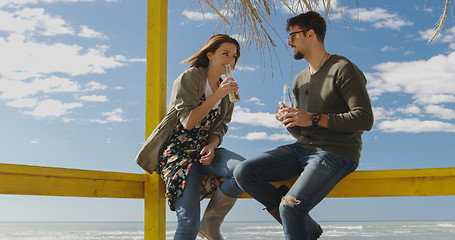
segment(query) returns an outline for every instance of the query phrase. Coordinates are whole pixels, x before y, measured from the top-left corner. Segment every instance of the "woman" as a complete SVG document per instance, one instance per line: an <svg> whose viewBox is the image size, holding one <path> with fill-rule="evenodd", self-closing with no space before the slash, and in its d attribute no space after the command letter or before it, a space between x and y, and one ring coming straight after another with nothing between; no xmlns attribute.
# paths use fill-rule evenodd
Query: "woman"
<svg viewBox="0 0 455 240"><path fill-rule="evenodd" d="M171 209L176 211L178 223L174 239L195 239L199 231L200 235L212 240L224 239L220 232L220 225L242 191L235 182L232 173L236 165L245 159L237 154L222 148L217 148L227 130L227 124L231 119L234 104L229 101L227 94L238 91L238 86L232 78L221 80L221 75L225 73L227 63L234 67L240 57L240 46L236 40L224 34L218 34L211 37L199 51L181 63L190 63L190 67L174 81L168 113L149 137L136 158L136 162L147 171L151 173L156 170L160 174L166 185L166 196ZM202 219L200 222L200 200L215 190ZM218 187L220 177L225 178L223 183Z"/></svg>

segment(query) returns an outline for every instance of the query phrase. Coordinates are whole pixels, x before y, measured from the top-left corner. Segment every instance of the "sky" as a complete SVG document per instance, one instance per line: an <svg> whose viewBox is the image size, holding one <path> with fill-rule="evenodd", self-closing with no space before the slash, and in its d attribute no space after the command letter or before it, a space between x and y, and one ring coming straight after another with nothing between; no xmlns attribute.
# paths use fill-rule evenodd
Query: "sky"
<svg viewBox="0 0 455 240"><path fill-rule="evenodd" d="M144 173L133 160L145 140L145 104L147 0L0 0L0 162L5 163L135 173ZM443 4L439 1L373 1L359 0L357 6L343 2L343 19L340 14L340 1L332 1L333 10L330 14L325 44L328 53L343 55L360 67L368 79L367 87L371 98L375 117L374 129L363 134L363 148L358 170L409 169L455 167L451 148L455 134L455 28L450 13L444 29L434 43L427 43L442 12ZM292 143L293 139L273 116L282 95L283 84L291 84L294 76L308 66L307 62L293 60L290 49L278 38L286 39L285 22L292 15L279 2L272 12L271 18L276 30L272 35L278 45L272 49L272 58L261 56L254 46L242 49L241 58L234 74L240 88L241 101L236 104L232 120L222 146L249 158L280 145ZM0 221L143 221L143 200L0 195ZM454 196L435 197L360 198L324 199L311 213L316 220L325 221L390 220L455 220ZM179 63L199 50L212 33L228 33L243 43L250 37L231 32L225 25L216 30L219 16L207 6L203 6L203 14L197 1L171 0L168 7L167 92L169 98L173 80L189 66ZM251 199L238 201L226 220L231 221L273 221L258 203ZM167 209L167 221L175 221L175 214Z"/></svg>

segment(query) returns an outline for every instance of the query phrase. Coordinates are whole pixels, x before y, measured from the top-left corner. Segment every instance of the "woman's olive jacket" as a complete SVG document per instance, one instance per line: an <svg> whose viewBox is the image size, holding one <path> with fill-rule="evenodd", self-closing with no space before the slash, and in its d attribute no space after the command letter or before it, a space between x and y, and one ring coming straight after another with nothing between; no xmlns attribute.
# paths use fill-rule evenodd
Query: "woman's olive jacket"
<svg viewBox="0 0 455 240"><path fill-rule="evenodd" d="M183 72L174 82L168 111L166 115L146 140L135 159L136 163L146 171L151 174L156 170L159 160L166 143L179 121L182 121L189 116L192 110L198 106L198 103L205 91L207 80L207 69L203 67L192 67ZM220 136L220 144L228 129L227 124L231 120L234 104L230 102L227 95L221 100L220 107L220 114L210 128L209 135L214 134Z"/></svg>

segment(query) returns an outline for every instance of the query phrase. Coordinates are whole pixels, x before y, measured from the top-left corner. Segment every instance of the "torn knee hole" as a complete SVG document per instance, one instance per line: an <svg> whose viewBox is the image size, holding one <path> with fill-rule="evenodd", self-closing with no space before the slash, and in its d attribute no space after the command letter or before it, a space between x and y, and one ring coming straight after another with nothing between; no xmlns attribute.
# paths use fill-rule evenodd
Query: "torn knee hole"
<svg viewBox="0 0 455 240"><path fill-rule="evenodd" d="M294 207L296 205L300 204L300 200L298 200L291 196L287 196L283 197L281 202L280 205L281 206L287 206Z"/></svg>

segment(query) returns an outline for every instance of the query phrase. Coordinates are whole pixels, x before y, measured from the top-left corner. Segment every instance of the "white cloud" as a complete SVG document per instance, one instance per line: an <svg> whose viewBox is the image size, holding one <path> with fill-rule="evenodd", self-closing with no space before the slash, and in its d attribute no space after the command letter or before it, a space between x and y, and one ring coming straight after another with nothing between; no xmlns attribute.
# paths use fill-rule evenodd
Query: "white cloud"
<svg viewBox="0 0 455 240"><path fill-rule="evenodd" d="M415 51L410 50L406 50L404 53L404 56L409 56L407 55L415 54Z"/></svg>
<svg viewBox="0 0 455 240"><path fill-rule="evenodd" d="M38 118L51 117L60 117L64 115L69 114L71 109L82 107L82 103L63 103L58 100L51 99L47 99L42 101L37 104L36 108L32 111L26 111L23 113L31 115Z"/></svg>
<svg viewBox="0 0 455 240"><path fill-rule="evenodd" d="M247 43L248 39L246 36L237 34L236 34L229 36L235 39L241 44Z"/></svg>
<svg viewBox="0 0 455 240"><path fill-rule="evenodd" d="M381 52L393 52L397 50L398 49L391 46L384 46L381 50Z"/></svg>
<svg viewBox="0 0 455 240"><path fill-rule="evenodd" d="M108 102L107 96L99 95L83 95L79 93L107 90L108 86L94 81L81 85L71 77L76 76L95 74L104 74L106 70L123 67L129 63L146 62L144 58L135 58L129 59L121 55L108 55L110 47L106 45L97 45L85 47L73 43L68 44L59 39L59 42L54 41L54 36L65 35L75 38L82 37L109 40L104 34L96 31L87 25L74 26L63 17L50 14L43 8L33 8L28 5L41 4L50 4L60 2L91 2L95 0L21 0L17 1L1 0L0 5L0 31L5 34L0 35L0 100L4 100L7 106L17 108L30 108L26 111L20 110L21 112L38 118L53 117L61 118L65 122L70 122L75 119L68 117L72 109L83 107L83 103L65 103L61 100L56 99L56 92L58 97L66 96L60 93L73 93L73 96L79 96L79 100L95 102ZM114 116L107 116L108 121L120 121ZM116 0L105 0L110 3ZM38 36L45 36L44 40L38 40L43 38ZM73 29L80 29L78 33Z"/></svg>
<svg viewBox="0 0 455 240"><path fill-rule="evenodd" d="M265 104L261 102L259 98L253 97L249 99L244 102L252 102L257 105L261 106L265 106Z"/></svg>
<svg viewBox="0 0 455 240"><path fill-rule="evenodd" d="M17 7L25 5L29 5L43 3L49 4L56 3L68 3L87 2L94 2L97 0L1 0L0 3L0 7ZM119 0L103 0L106 2L116 2Z"/></svg>
<svg viewBox="0 0 455 240"><path fill-rule="evenodd" d="M291 141L296 139L289 134L272 134L270 135L265 132L251 132L244 136L230 135L228 135L228 137L240 139L243 139L252 141L261 140L280 141Z"/></svg>
<svg viewBox="0 0 455 240"><path fill-rule="evenodd" d="M306 6L306 5L301 3L301 2L293 0L286 0L284 1L280 1L281 7L281 11L284 13L293 14L291 13L296 12L298 14L302 12L305 12L309 10ZM316 11L321 13L321 14L326 11L325 10L324 6L330 3L331 9L335 11L339 10L339 5L338 0L333 0L329 1L319 0L313 7L313 11ZM313 1L310 1L311 5ZM292 11L289 9L291 7Z"/></svg>
<svg viewBox="0 0 455 240"><path fill-rule="evenodd" d="M373 107L373 112L375 121L377 122L378 120L389 119L390 117L393 113L389 111L382 107Z"/></svg>
<svg viewBox="0 0 455 240"><path fill-rule="evenodd" d="M19 99L15 99L11 101L10 101L6 104L11 107L18 108L31 108L37 105L37 99L29 98L21 98Z"/></svg>
<svg viewBox="0 0 455 240"><path fill-rule="evenodd" d="M450 123L443 122L437 121L432 121L424 120L424 121L414 118L410 119L403 119L383 121L376 124L376 126L379 130L387 132L406 132L411 133L432 132L455 132L455 125Z"/></svg>
<svg viewBox="0 0 455 240"><path fill-rule="evenodd" d="M455 111L451 109L445 108L441 106L437 105L427 105L429 106L425 106L425 112L429 114L431 114L435 117L446 120L454 120L455 118Z"/></svg>
<svg viewBox="0 0 455 240"><path fill-rule="evenodd" d="M51 16L45 13L45 10L41 8L25 8L19 10L15 12L8 12L0 10L0 30L3 30L12 33L29 35L32 34L37 34L47 36L65 35L66 34L73 35L74 31L65 20L58 16Z"/></svg>
<svg viewBox="0 0 455 240"><path fill-rule="evenodd" d="M446 94L432 94L434 95L426 96L425 96L418 98L416 102L422 104L430 104L449 103L455 103L455 97L454 95Z"/></svg>
<svg viewBox="0 0 455 240"><path fill-rule="evenodd" d="M77 93L107 90L108 86L95 81L91 81L82 85L72 79L72 76L95 74L103 74L108 69L123 67L128 63L145 62L143 58L128 59L121 55L108 56L109 47L105 45L97 45L90 47L83 47L76 44L67 44L63 42L54 42L53 36L66 35L74 37L94 38L104 40L109 40L104 34L96 31L85 25L73 27L70 22L59 16L49 14L42 8L30 8L25 6L39 3L74 2L82 2L77 0L36 0L8 1L2 0L0 4L0 29L4 34L0 36L0 100L5 100L6 105L14 108L27 109L20 112L39 118L53 117L60 118L65 122L70 122L75 119L68 117L72 109L83 107L82 103L64 103L52 94L59 93L72 93L82 101L101 102L108 102L107 96L99 95L82 95ZM120 121L113 115L107 117L107 121ZM47 36L46 40L39 42L37 36ZM77 34L74 29L81 29ZM65 96L61 94L57 97Z"/></svg>
<svg viewBox="0 0 455 240"><path fill-rule="evenodd" d="M127 59L124 61L132 63L139 62L146 63L146 58L130 58L132 59Z"/></svg>
<svg viewBox="0 0 455 240"><path fill-rule="evenodd" d="M77 98L79 100L91 102L108 102L108 100L106 96L102 95L84 95L86 96L81 96Z"/></svg>
<svg viewBox="0 0 455 240"><path fill-rule="evenodd" d="M400 30L401 27L414 25L409 21L402 19L398 14L394 14L388 13L387 9L378 8L370 10L360 8L358 11L358 15L359 21L374 22L373 26L378 29L383 28L396 30ZM351 15L351 19L355 19L357 14L355 10L348 10L349 14Z"/></svg>
<svg viewBox="0 0 455 240"><path fill-rule="evenodd" d="M257 67L252 67L243 65L236 65L235 70L238 71L255 71L259 68L256 66Z"/></svg>
<svg viewBox="0 0 455 240"><path fill-rule="evenodd" d="M74 118L64 117L62 117L62 121L65 123L67 123L71 122L75 120Z"/></svg>
<svg viewBox="0 0 455 240"><path fill-rule="evenodd" d="M369 9L361 8L357 8L355 9L343 9L343 13L345 18L350 18L350 19L362 22L368 22L372 23L375 28L378 29L384 28L385 29L399 30L405 26L412 26L413 24L412 22L404 19L404 17L400 16L396 13L389 13L388 10L380 8ZM341 19L341 13L330 14L330 19L334 20Z"/></svg>
<svg viewBox="0 0 455 240"><path fill-rule="evenodd" d="M283 128L279 121L276 120L275 115L275 114L262 112L258 112L254 113L250 112L250 109L246 108L243 108L239 106L235 106L234 109L233 117L232 118L231 123L238 123L251 125L256 126L260 126L270 128Z"/></svg>
<svg viewBox="0 0 455 240"><path fill-rule="evenodd" d="M40 93L49 93L72 92L76 92L80 90L80 88L78 84L68 79L68 78L51 77L44 79L37 78L30 81L9 80L5 78L0 79L0 99L11 99L16 100L20 99L34 96Z"/></svg>
<svg viewBox="0 0 455 240"><path fill-rule="evenodd" d="M455 121L455 109L441 105L455 103L455 60L455 51L447 55L438 55L426 60L420 60L404 62L388 62L377 65L373 67L377 72L367 74L369 81L368 86L370 95L374 101L379 100L380 96L394 94L402 97L410 97L414 102L405 106L399 106L400 102L396 101L393 106L386 109L381 106L374 109L376 130L390 132L455 132L453 129L454 123L450 122L435 121L431 118L436 118L448 121Z"/></svg>
<svg viewBox="0 0 455 240"><path fill-rule="evenodd" d="M125 122L130 120L125 119L123 115L123 109L119 108L117 108L110 112L106 112L102 113L103 116L107 116L106 117L105 119L94 119L88 121L91 122L92 122L104 124L114 122Z"/></svg>
<svg viewBox="0 0 455 240"><path fill-rule="evenodd" d="M373 110L374 118L376 122L384 120L390 120L397 116L398 113L404 114L410 116L412 116L417 115L421 113L421 109L418 107L414 105L409 105L411 106L403 107L399 107L395 109L386 109L383 107L373 107Z"/></svg>
<svg viewBox="0 0 455 240"><path fill-rule="evenodd" d="M397 108L396 111L404 114L412 115L416 115L421 113L421 109L418 107L414 105L412 105L410 106Z"/></svg>
<svg viewBox="0 0 455 240"><path fill-rule="evenodd" d="M421 60L405 62L388 62L377 65L373 67L377 72L368 74L369 84L368 82L369 92L372 96L378 96L387 92L404 93L409 94L418 102L427 102L429 99L436 100L435 96L446 96L438 99L453 99L455 91L455 60L455 52L446 55L438 55L426 60Z"/></svg>
<svg viewBox="0 0 455 240"><path fill-rule="evenodd" d="M208 12L210 13L205 12L203 13L199 11L196 11L186 10L181 13L190 20L194 21L211 20L217 20L221 17L217 14Z"/></svg>
<svg viewBox="0 0 455 240"><path fill-rule="evenodd" d="M71 76L91 74L96 73L98 74L105 73L105 69L116 68L121 67L125 65L119 56L115 56L107 57L105 53L109 48L105 46L98 46L95 48L83 49L85 48L75 45L68 45L60 43L49 44L45 43L26 42L23 35L11 35L6 39L0 37L0 49L2 49L2 53L0 56L0 72L4 77L17 79L16 72L22 72L24 78L28 78L45 74L63 73Z"/></svg>
<svg viewBox="0 0 455 240"><path fill-rule="evenodd" d="M86 38L97 38L103 40L109 40L109 38L103 34L92 29L84 25L82 27L81 25L81 30L78 34L78 36Z"/></svg>
<svg viewBox="0 0 455 240"><path fill-rule="evenodd" d="M396 13L391 13L387 10L382 8L367 9L363 8L348 8L344 7L337 1L330 1L331 11L329 15L329 20L341 20L343 15L345 19L351 19L356 21L365 22L371 22L376 29L382 29L380 28L398 30L405 26L411 26L414 24L412 22L404 19L404 17L400 16ZM298 13L304 12L308 10L306 6L296 1L286 0L287 4L295 11ZM313 10L319 12L323 17L325 14L325 10L323 6L327 4L327 1L320 0L317 5ZM289 9L285 4L281 3L281 10L286 13L293 13ZM365 28L359 28L362 32Z"/></svg>
<svg viewBox="0 0 455 240"><path fill-rule="evenodd" d="M83 90L85 92L101 90L104 90L108 88L109 87L98 82L92 81L91 81L84 85L87 87L87 88Z"/></svg>
<svg viewBox="0 0 455 240"><path fill-rule="evenodd" d="M40 139L38 138L32 140L28 143L33 144L38 144Z"/></svg>
<svg viewBox="0 0 455 240"><path fill-rule="evenodd" d="M454 26L450 28L444 28L442 32L439 33L438 37L433 40L436 43L449 43L449 47L452 49L455 49L455 46L452 45L455 43L455 26ZM435 29L427 29L425 30L417 32L419 33L419 40L428 41L433 34L435 33Z"/></svg>
<svg viewBox="0 0 455 240"><path fill-rule="evenodd" d="M435 29L425 29L427 30L420 31L418 32L420 36L419 40L424 40L428 41L434 33L435 31ZM440 38L436 38L435 41L435 42L440 41Z"/></svg>

